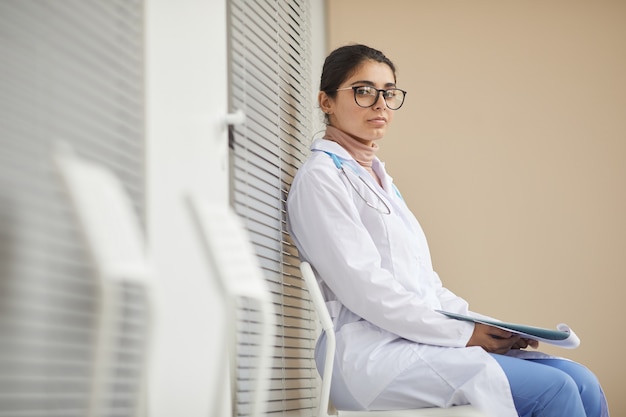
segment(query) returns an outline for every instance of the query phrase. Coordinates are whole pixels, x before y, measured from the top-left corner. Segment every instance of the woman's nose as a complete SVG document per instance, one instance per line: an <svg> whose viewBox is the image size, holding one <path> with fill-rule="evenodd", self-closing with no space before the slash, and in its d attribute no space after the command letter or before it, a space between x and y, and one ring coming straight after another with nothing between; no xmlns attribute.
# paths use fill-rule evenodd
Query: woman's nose
<svg viewBox="0 0 626 417"><path fill-rule="evenodd" d="M382 91L378 91L378 92L374 106L374 108L378 109L381 108L385 109L387 107L386 102L384 98L383 93Z"/></svg>

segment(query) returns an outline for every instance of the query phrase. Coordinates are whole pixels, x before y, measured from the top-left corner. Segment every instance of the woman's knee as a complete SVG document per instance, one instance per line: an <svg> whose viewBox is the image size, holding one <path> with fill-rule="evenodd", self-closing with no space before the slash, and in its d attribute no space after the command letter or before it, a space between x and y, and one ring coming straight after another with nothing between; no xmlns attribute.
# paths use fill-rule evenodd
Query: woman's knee
<svg viewBox="0 0 626 417"><path fill-rule="evenodd" d="M571 376L577 384L581 393L590 390L594 390L600 386L599 382L595 374L583 365L572 361L560 359L546 359L539 362L561 370Z"/></svg>
<svg viewBox="0 0 626 417"><path fill-rule="evenodd" d="M581 399L588 416L593 416L600 415L603 399L602 389L596 376L586 367L578 363L566 360L552 359L538 361L543 364L559 370L568 375L575 385L578 394Z"/></svg>
<svg viewBox="0 0 626 417"><path fill-rule="evenodd" d="M508 377L514 401L520 416L543 416L566 415L570 417L585 417L585 412L577 384L574 379L562 370L539 363L515 358L501 357L496 357Z"/></svg>
<svg viewBox="0 0 626 417"><path fill-rule="evenodd" d="M582 416L586 415L582 411L584 407L577 384L572 377L562 372L556 372L551 374L551 378L546 384L543 392L538 399L536 415L543 415L552 416L556 412L565 413L560 415L577 416Z"/></svg>

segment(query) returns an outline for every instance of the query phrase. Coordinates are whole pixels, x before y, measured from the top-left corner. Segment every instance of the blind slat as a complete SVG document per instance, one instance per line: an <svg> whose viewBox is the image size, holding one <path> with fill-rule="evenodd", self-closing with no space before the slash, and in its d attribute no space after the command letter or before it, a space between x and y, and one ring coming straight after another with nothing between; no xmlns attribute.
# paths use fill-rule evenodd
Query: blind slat
<svg viewBox="0 0 626 417"><path fill-rule="evenodd" d="M229 21L231 52L230 73L231 109L242 109L247 117L246 124L235 127L231 161L232 199L235 209L244 220L261 267L268 282L277 317L275 353L267 409L268 414L309 417L315 414L317 386L317 376L313 356L317 333L315 317L303 281L299 278L297 252L289 240L286 228L285 198L290 184L307 151L311 130L310 75L308 48L310 37L308 2L304 0L255 2L234 0L230 2ZM240 366L237 383L237 416L246 416L250 411L248 404L251 399L248 389L252 386L256 336L245 331L239 334L238 362ZM254 314L249 311L246 320L254 322ZM239 323L240 327L250 329L249 325Z"/></svg>

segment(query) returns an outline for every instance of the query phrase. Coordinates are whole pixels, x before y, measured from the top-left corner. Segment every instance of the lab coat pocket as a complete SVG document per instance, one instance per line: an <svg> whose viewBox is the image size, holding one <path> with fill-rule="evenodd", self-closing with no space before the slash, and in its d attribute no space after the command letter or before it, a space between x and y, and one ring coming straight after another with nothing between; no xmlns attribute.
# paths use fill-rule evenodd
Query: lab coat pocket
<svg viewBox="0 0 626 417"><path fill-rule="evenodd" d="M359 321L344 325L337 334L336 365L341 373L348 388L357 401L362 404L369 404L398 375L417 359L407 341L366 321Z"/></svg>

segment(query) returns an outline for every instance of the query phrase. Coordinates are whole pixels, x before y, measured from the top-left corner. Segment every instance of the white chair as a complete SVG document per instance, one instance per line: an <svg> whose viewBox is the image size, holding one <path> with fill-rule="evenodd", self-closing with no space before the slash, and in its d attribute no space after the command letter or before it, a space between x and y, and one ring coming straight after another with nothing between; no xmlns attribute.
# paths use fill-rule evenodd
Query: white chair
<svg viewBox="0 0 626 417"><path fill-rule="evenodd" d="M445 408L428 408L386 411L350 411L338 410L333 407L330 400L331 377L322 378L319 403L318 417L328 417L332 416L339 417L487 417L485 414L468 405ZM328 376L332 375L336 347L334 325L311 267L308 262L301 262L300 269L321 325L326 334L326 354L323 375Z"/></svg>
<svg viewBox="0 0 626 417"><path fill-rule="evenodd" d="M210 202L197 196L191 196L188 200L191 213L205 254L222 295L225 306L223 317L227 320L221 340L224 340L221 362L225 366L229 364L230 389L231 399L235 404L237 389L236 385L237 319L237 306L242 304L248 307L257 309L260 328L258 338L254 340L257 350L256 374L252 391L251 409L249 415L253 417L263 416L269 390L269 382L270 362L273 355L273 336L275 325L275 314L268 289L246 230L241 220L226 203L218 204ZM213 403L213 411L209 416L219 416L222 409L223 392L216 392ZM225 373L219 371L218 378Z"/></svg>
<svg viewBox="0 0 626 417"><path fill-rule="evenodd" d="M151 295L150 287L152 274L146 251L145 242L137 217L120 181L112 172L102 166L77 157L70 148L61 148L54 154L54 161L66 190L97 275L98 312L95 333L92 383L88 417L102 416L116 394L112 391L113 384L128 383L135 387L135 398L129 398L134 416L146 416L146 372L149 350ZM120 362L120 354L128 348L120 342L124 291L132 288L133 294L141 295L144 301L143 322L134 324L142 326L145 333L142 341L139 334L131 336L140 338L135 352L141 355L140 363L124 364ZM124 382L115 370L120 366L138 367L138 375Z"/></svg>

